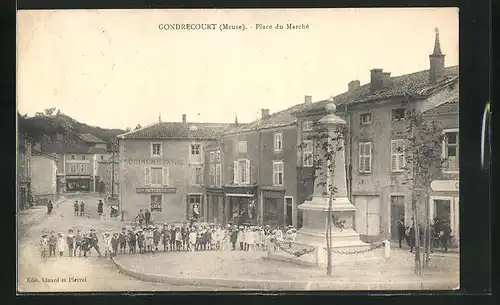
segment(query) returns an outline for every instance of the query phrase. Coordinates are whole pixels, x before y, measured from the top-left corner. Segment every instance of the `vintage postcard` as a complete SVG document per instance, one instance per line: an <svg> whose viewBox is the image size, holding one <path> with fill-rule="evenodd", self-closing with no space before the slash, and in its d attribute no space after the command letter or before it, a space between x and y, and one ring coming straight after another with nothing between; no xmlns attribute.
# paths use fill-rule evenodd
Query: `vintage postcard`
<svg viewBox="0 0 500 305"><path fill-rule="evenodd" d="M449 290L459 288L459 123L458 8L409 8L401 9L254 9L17 11L17 104L18 108L17 227L17 292L40 292L284 290Z"/></svg>

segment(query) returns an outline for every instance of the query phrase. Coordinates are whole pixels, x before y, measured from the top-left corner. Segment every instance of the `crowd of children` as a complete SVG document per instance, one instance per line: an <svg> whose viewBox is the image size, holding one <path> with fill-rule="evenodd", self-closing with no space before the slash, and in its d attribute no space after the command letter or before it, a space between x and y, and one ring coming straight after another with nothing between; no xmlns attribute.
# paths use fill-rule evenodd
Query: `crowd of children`
<svg viewBox="0 0 500 305"><path fill-rule="evenodd" d="M99 240L95 231L91 229L89 233L82 234L78 229L75 235L70 228L66 237L62 232L47 234L43 234L40 243L40 248L42 257L56 256L56 250L61 257L67 251L70 256L86 256L93 248L101 257L101 249L104 249L104 256L114 256L118 254L128 254L164 251L192 251L215 250L239 250L243 251L260 250L266 250L271 246L276 247L280 242L295 241L296 229L291 226L272 230L270 226L261 227L257 226L233 226L229 225L223 226L211 224L185 223L181 225L173 225L165 224L161 227L151 225L140 227L122 228L121 232L104 232L100 249Z"/></svg>

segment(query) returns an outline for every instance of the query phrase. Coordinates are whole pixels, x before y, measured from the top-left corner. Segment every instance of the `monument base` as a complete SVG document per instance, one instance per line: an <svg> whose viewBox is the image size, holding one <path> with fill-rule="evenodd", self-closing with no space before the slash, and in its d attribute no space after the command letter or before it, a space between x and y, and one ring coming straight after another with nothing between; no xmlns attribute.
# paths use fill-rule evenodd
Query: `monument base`
<svg viewBox="0 0 500 305"><path fill-rule="evenodd" d="M328 198L318 196L309 201L304 202L299 208L304 211L305 225L297 233L295 241L289 244L283 244L281 248L270 247L267 256L268 259L285 261L302 265L315 266L327 266L326 223L328 216ZM384 251L384 247L380 244L378 248L372 249L373 246L360 240L360 236L352 227L353 215L357 208L351 204L348 199L344 198L337 198L333 203L332 209L335 217L344 222L345 228L341 229L332 225L332 235L331 239L332 249L332 265L347 264L355 264L358 262L370 260L382 260L387 256ZM301 254L302 250L307 253L300 256L293 253Z"/></svg>

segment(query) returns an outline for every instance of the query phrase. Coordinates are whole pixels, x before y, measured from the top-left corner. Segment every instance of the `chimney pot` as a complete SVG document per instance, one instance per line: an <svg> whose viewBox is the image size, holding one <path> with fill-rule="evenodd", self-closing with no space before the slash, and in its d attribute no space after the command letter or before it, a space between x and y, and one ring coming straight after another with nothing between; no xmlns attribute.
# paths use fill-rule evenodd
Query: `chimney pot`
<svg viewBox="0 0 500 305"><path fill-rule="evenodd" d="M186 114L183 114L182 117L182 122L185 123L186 123Z"/></svg>
<svg viewBox="0 0 500 305"><path fill-rule="evenodd" d="M305 95L305 99L304 100L306 104L312 103L312 96L310 95Z"/></svg>
<svg viewBox="0 0 500 305"><path fill-rule="evenodd" d="M270 115L269 109L261 109L261 117L262 119L265 118L269 117Z"/></svg>
<svg viewBox="0 0 500 305"><path fill-rule="evenodd" d="M359 87L360 89L360 81L358 80L354 80L348 83L348 92L351 92L358 89Z"/></svg>

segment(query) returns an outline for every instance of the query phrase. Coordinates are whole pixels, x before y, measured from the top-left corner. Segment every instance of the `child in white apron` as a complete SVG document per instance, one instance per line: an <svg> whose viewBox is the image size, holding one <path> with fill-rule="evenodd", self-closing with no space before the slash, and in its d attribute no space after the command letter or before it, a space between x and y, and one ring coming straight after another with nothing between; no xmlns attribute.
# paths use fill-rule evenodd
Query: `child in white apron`
<svg viewBox="0 0 500 305"><path fill-rule="evenodd" d="M57 246L60 256L63 256L66 246L66 241L62 232L60 232L58 233L57 242Z"/></svg>
<svg viewBox="0 0 500 305"><path fill-rule="evenodd" d="M103 234L103 241L104 245L105 257L106 257L109 255L111 258L113 251L111 241L111 237L108 231Z"/></svg>

